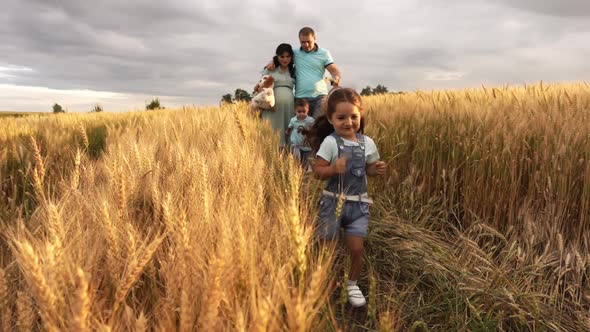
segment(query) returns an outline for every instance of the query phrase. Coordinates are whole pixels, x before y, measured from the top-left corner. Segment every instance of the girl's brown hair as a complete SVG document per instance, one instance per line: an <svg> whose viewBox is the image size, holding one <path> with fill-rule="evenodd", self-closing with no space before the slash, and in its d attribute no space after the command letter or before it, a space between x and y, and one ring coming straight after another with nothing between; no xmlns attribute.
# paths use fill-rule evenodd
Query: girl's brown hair
<svg viewBox="0 0 590 332"><path fill-rule="evenodd" d="M334 132L334 128L328 120L334 113L336 108L336 105L342 102L347 102L357 107L361 114L361 119L359 133L363 133L366 122L362 110L362 100L360 95L352 88L335 88L328 94L327 99L325 114L318 117L315 121L309 132L308 139L313 151L317 152L321 144L325 138Z"/></svg>

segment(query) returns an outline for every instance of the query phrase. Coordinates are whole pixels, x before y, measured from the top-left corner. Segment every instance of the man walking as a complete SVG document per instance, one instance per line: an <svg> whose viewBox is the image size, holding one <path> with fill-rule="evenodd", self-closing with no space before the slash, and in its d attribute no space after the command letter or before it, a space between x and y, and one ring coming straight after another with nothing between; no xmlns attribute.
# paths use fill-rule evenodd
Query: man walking
<svg viewBox="0 0 590 332"><path fill-rule="evenodd" d="M335 63L329 50L320 47L315 42L316 38L314 30L309 27L303 27L299 32L299 39L301 47L294 50L294 59L296 79L295 86L295 98L307 99L310 111L312 118L318 118L321 114L321 106L323 98L329 93L324 79L325 69L329 72L332 77L332 85L336 87L340 85L341 73ZM270 62L266 67L270 70L274 70L274 63Z"/></svg>

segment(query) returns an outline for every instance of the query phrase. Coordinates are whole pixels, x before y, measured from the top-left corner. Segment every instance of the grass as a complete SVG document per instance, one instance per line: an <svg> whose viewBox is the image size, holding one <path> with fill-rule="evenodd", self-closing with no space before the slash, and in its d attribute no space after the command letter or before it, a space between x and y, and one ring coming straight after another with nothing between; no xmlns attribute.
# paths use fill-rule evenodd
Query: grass
<svg viewBox="0 0 590 332"><path fill-rule="evenodd" d="M2 119L0 142L0 313L3 329L90 330L324 330L499 331L558 330L577 331L590 329L588 279L590 272L588 225L590 214L590 89L586 84L554 85L539 84L530 86L412 93L369 97L364 100L369 123L367 134L375 139L383 159L390 164L388 175L369 184L374 203L360 288L368 295L368 306L354 310L349 307L339 285L347 265L346 253L314 247L312 237L319 183L304 177L291 158L277 151L278 138L267 125L248 117L245 105L117 114L68 114L52 117Z"/></svg>

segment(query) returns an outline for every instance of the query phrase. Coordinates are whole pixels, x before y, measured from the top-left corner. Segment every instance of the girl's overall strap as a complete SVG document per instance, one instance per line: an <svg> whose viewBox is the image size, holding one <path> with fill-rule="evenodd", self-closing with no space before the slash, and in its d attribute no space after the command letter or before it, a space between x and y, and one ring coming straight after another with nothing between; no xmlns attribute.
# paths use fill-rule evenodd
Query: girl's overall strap
<svg viewBox="0 0 590 332"><path fill-rule="evenodd" d="M339 159L341 155L341 153L344 148L344 142L342 138L334 132L330 135L335 138L337 146L338 154L337 160L338 159ZM343 193L344 183L344 178L342 174L338 174L339 179L338 184L338 193L339 195Z"/></svg>
<svg viewBox="0 0 590 332"><path fill-rule="evenodd" d="M360 133L356 133L356 136L358 140L359 144L361 148L361 149L365 150L365 142L364 135Z"/></svg>

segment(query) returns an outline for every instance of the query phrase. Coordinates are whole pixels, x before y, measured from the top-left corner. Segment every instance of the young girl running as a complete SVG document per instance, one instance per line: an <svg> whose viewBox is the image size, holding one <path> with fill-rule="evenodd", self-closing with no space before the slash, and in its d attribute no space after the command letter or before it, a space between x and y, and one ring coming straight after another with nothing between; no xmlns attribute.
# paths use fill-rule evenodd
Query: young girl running
<svg viewBox="0 0 590 332"><path fill-rule="evenodd" d="M326 114L319 117L310 131L310 139L313 150L318 152L314 168L315 177L327 182L321 198L317 234L320 239L329 241L336 240L339 234L340 228L344 228L344 240L351 256L351 264L349 278L347 282L348 300L353 307L359 307L366 304L366 300L357 283L362 267L363 246L369 219L369 205L373 201L368 197L366 176L385 175L387 165L381 161L376 145L370 137L363 135L364 121L361 98L355 90L348 88L337 88L328 95Z"/></svg>

